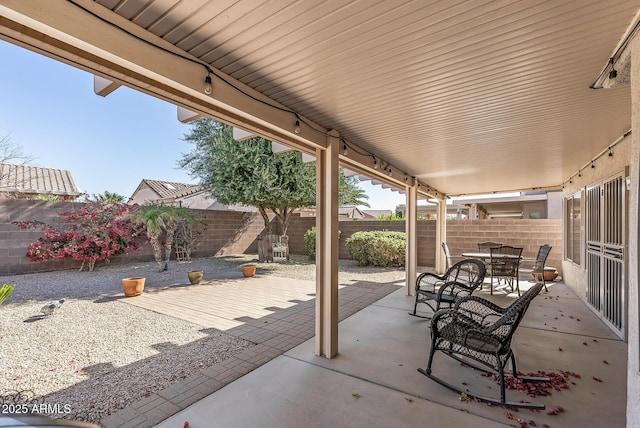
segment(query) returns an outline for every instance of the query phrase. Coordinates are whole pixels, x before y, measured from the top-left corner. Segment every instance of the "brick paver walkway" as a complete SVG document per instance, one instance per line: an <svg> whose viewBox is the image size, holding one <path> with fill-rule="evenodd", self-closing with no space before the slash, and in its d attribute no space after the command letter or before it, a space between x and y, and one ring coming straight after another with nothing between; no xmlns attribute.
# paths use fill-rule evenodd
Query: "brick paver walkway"
<svg viewBox="0 0 640 428"><path fill-rule="evenodd" d="M216 328L226 333L252 342L256 345L149 396L118 412L103 419L100 423L106 428L120 428L151 427L310 338L315 335L315 282L278 277L258 275L252 278L235 277L206 281L197 286L181 287L151 291L137 297L123 300L123 302L189 321L207 328ZM400 285L396 282L387 284L359 283L339 288L339 319L342 320L398 289Z"/></svg>

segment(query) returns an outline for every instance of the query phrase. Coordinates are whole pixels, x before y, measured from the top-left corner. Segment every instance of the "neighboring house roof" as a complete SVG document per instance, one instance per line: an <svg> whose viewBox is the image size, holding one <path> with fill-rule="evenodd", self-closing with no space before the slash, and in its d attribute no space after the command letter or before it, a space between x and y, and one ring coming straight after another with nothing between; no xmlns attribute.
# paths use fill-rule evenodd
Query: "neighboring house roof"
<svg viewBox="0 0 640 428"><path fill-rule="evenodd" d="M379 210L365 209L367 210L362 210L364 214L373 218L374 219L376 219L382 216L388 216L392 214L392 210L386 209L388 210Z"/></svg>
<svg viewBox="0 0 640 428"><path fill-rule="evenodd" d="M25 165L17 165L4 163L0 163L0 192L9 193L13 194L17 196L22 195L44 194L76 197L81 195L73 180L70 171L66 170Z"/></svg>
<svg viewBox="0 0 640 428"><path fill-rule="evenodd" d="M189 184L157 180L143 179L136 191L139 189L145 184L155 192L160 199L171 198L179 198L196 192L204 189L204 187L200 185Z"/></svg>
<svg viewBox="0 0 640 428"><path fill-rule="evenodd" d="M176 204L184 207L196 209L246 211L255 211L255 207L247 207L239 204L233 205L225 205L217 202L206 190L204 186L199 185L157 180L143 179L127 202L130 204L143 204L151 202L155 202L167 204Z"/></svg>

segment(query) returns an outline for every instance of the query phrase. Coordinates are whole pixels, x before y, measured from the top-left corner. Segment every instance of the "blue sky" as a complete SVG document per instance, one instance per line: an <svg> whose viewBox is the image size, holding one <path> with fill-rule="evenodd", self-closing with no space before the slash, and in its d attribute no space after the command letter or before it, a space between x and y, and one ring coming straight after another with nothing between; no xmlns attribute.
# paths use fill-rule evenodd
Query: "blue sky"
<svg viewBox="0 0 640 428"><path fill-rule="evenodd" d="M177 162L192 146L181 139L189 132L189 125L178 122L174 105L122 86L106 97L96 96L93 91L93 75L9 43L0 40L0 56L2 63L0 70L0 137L9 136L12 143L21 147L25 153L34 158L33 165L70 170L76 185L83 191L93 195L108 190L129 197L143 178L189 183L197 182L177 166ZM367 192L372 209L394 209L396 205L405 203L405 196L364 182L360 186Z"/></svg>

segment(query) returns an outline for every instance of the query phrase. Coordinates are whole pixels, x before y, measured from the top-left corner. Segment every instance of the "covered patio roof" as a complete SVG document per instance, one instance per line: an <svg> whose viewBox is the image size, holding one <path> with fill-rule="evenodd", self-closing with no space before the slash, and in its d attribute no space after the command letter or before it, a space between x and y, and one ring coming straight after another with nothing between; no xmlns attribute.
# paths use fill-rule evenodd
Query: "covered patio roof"
<svg viewBox="0 0 640 428"><path fill-rule="evenodd" d="M529 1L451 1L419 2L402 0L362 2L236 1L126 0L61 0L31 7L18 0L1 1L2 38L55 57L56 49L44 48L33 31L24 31L22 12L40 21L35 27L52 36L42 42L65 51L90 41L89 51L103 59L90 66L85 54L59 56L62 60L158 97L168 98L196 111L202 110L193 97L208 98L226 105L218 118L233 123L238 117L228 112L248 106L260 133L273 139L299 139L301 148L325 138L329 130L337 131L344 144L340 159L387 172L394 177L414 177L441 194L455 195L520 190L557 188L631 129L630 91L628 84L602 91L590 88L612 57L617 61L615 49L639 8L634 0L607 1L591 0L549 2ZM265 121L294 133L295 122L301 123L300 133L292 135L259 127ZM260 102L254 106L240 105L238 99L247 94ZM207 73L212 80L212 95L203 94ZM614 83L625 80L629 70L620 69ZM123 72L125 67L136 71L137 75ZM67 34L57 34L59 28L68 29ZM86 25L67 26L70 21ZM171 97L179 89L181 97Z"/></svg>

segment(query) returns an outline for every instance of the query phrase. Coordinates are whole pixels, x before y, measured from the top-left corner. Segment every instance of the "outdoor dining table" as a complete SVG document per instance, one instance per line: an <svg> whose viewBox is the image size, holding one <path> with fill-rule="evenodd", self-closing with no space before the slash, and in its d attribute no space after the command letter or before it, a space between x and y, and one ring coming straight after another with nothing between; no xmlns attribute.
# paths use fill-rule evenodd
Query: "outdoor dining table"
<svg viewBox="0 0 640 428"><path fill-rule="evenodd" d="M480 259L486 264L488 263L492 265L497 262L501 259L516 259L518 260L515 274L512 278L518 283L517 288L519 294L519 280L517 270L523 258L521 256L510 254L492 254L488 252L463 252L461 255L465 257ZM487 268L490 273L491 277L490 293L493 294L493 271L492 266L488 266ZM488 262L485 260L491 260Z"/></svg>
<svg viewBox="0 0 640 428"><path fill-rule="evenodd" d="M489 252L464 252L460 254L465 257L480 259L484 260L492 257ZM506 254L494 254L493 257L495 259L503 258L518 259L522 259L522 257L514 255Z"/></svg>

